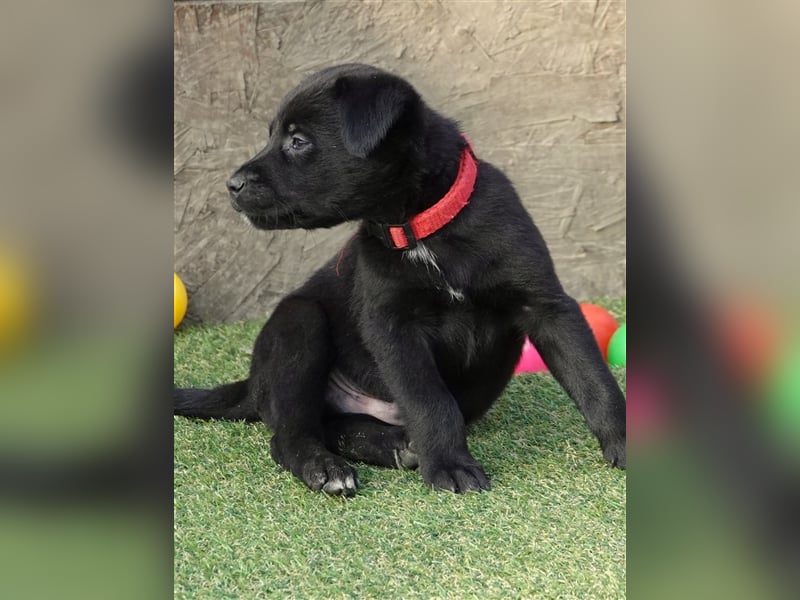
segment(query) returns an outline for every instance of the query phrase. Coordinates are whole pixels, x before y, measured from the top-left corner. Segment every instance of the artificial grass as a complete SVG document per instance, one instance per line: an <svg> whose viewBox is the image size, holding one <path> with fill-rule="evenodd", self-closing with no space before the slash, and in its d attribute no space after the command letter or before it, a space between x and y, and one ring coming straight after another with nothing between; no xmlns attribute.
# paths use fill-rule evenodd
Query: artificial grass
<svg viewBox="0 0 800 600"><path fill-rule="evenodd" d="M300 481L278 467L269 456L269 432L263 425L175 419L175 598L617 598L625 598L625 473L605 466L597 441L591 436L576 408L548 373L515 377L491 411L468 431L471 451L492 478L491 492L460 495L427 489L416 472L357 465L362 488L354 499L333 498L309 491ZM252 344L262 322L188 328L175 334L175 381L178 386L210 386L246 376ZM598 301L624 320L625 300ZM624 386L624 370L614 370Z"/></svg>

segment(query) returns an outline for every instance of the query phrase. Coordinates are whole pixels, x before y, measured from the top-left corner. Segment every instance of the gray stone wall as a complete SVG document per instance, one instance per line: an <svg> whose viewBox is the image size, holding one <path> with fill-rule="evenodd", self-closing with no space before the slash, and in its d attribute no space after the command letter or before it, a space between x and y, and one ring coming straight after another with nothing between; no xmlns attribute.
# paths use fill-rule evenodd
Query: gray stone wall
<svg viewBox="0 0 800 600"><path fill-rule="evenodd" d="M224 182L231 172L266 143L268 121L281 97L305 75L322 67L344 62L366 62L407 77L432 107L458 120L480 156L506 171L549 245L565 288L577 298L625 294L625 2L592 0L510 2L470 1L396 1L374 2L176 2L174 6L175 105L174 110L175 267L191 294L188 321L215 322L264 317L281 297L301 283L345 242L353 228L351 224L321 231L259 232L249 229L230 208Z"/></svg>

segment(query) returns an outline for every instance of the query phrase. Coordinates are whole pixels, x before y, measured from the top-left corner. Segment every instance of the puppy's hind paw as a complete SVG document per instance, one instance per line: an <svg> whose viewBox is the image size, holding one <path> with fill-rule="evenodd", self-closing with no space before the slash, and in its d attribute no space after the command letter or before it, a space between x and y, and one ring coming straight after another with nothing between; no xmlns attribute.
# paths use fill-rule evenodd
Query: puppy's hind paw
<svg viewBox="0 0 800 600"><path fill-rule="evenodd" d="M394 450L395 463L396 463L398 469L416 469L419 465L419 458L416 452L412 448L412 444L409 443L402 447Z"/></svg>

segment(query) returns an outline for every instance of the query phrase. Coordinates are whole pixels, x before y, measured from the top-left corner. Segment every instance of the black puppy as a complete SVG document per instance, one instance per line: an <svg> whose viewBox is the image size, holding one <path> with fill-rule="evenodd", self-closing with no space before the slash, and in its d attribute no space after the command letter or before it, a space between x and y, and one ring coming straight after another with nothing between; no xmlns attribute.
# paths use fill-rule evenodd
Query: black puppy
<svg viewBox="0 0 800 600"><path fill-rule="evenodd" d="M552 373L580 409L609 463L624 469L626 458L626 404L575 301L562 290L544 241L507 178L497 168L476 158L455 123L429 108L407 81L365 64L331 67L307 78L284 99L270 128L270 144L233 174L227 184L234 207L258 229L321 228L356 219L362 227L346 246L302 286L279 304L256 340L249 379L210 390L175 390L175 414L207 418L262 420L272 429L271 452L274 459L312 489L352 496L358 487L357 475L346 459L391 467L418 467L426 484L458 492L489 489L489 479L467 448L464 425L482 415L505 388L528 334Z"/></svg>

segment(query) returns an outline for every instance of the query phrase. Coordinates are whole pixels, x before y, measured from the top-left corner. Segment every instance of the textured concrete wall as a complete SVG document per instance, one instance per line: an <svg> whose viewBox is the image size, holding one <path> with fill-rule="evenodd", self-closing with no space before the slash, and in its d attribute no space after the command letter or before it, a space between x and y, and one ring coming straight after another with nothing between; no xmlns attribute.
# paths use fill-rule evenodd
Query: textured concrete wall
<svg viewBox="0 0 800 600"><path fill-rule="evenodd" d="M177 2L174 7L175 111L175 266L191 293L189 320L216 321L263 317L283 295L295 287L342 246L353 225L312 232L257 232L248 228L231 210L223 182L236 167L266 144L268 121L282 95L310 71L341 62L368 62L409 78L430 105L459 121L470 137L479 156L506 170L550 246L561 278L569 292L578 297L625 293L625 2L588 0L512 2L421 1L377 2Z"/></svg>

